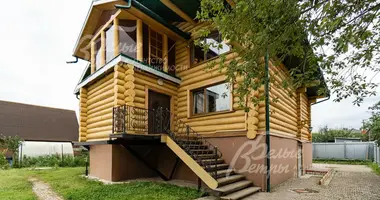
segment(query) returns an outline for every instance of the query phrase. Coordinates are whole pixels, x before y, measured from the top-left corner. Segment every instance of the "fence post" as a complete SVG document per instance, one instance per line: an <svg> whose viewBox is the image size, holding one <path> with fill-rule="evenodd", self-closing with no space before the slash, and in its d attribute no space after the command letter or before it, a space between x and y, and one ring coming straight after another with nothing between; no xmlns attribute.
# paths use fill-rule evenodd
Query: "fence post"
<svg viewBox="0 0 380 200"><path fill-rule="evenodd" d="M20 153L19 158L20 168L22 168L23 156L23 142L21 142L20 145Z"/></svg>
<svg viewBox="0 0 380 200"><path fill-rule="evenodd" d="M344 159L348 158L347 157L347 152L346 154L347 147L346 146L346 142L344 142Z"/></svg>
<svg viewBox="0 0 380 200"><path fill-rule="evenodd" d="M61 144L61 161L62 163L64 158L63 157L63 144Z"/></svg>

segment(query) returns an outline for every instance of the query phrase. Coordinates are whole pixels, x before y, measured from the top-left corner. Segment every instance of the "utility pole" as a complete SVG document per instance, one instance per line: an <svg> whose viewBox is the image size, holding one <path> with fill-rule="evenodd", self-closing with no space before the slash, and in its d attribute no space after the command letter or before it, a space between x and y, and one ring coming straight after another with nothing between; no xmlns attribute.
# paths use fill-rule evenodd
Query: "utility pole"
<svg viewBox="0 0 380 200"><path fill-rule="evenodd" d="M267 171L266 178L267 192L270 192L270 130L269 111L270 107L269 102L270 104L269 93L269 61L268 48L265 54L265 107L266 127L266 147L267 145L266 154L266 173Z"/></svg>

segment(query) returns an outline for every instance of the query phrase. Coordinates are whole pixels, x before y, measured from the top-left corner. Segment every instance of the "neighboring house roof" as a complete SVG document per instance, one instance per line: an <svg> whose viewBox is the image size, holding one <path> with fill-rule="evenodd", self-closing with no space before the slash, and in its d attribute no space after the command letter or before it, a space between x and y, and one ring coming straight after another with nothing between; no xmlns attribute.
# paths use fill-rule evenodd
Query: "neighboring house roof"
<svg viewBox="0 0 380 200"><path fill-rule="evenodd" d="M0 134L7 136L13 136L18 135L23 139L29 141L77 141L78 139L78 131L79 127L75 111L32 105L4 101L0 101Z"/></svg>

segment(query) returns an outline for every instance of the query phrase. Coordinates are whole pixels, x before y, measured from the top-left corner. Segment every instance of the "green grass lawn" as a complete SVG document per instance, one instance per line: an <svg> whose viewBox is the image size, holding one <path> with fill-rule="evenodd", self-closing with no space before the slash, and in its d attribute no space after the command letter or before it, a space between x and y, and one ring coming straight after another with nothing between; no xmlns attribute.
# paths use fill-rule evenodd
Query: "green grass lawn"
<svg viewBox="0 0 380 200"><path fill-rule="evenodd" d="M194 199L200 197L201 193L194 189L186 188L163 183L141 182L135 182L124 184L104 185L100 182L87 180L87 179L80 176L84 172L84 168L60 168L50 170L32 171L24 169L16 170L0 171L0 199L15 199L19 200L26 199L36 199L31 190L31 185L27 180L28 177L35 177L49 184L53 190L68 200L104 199L107 200L115 199L120 200L124 199L133 200L157 199L174 200L179 200ZM14 184L8 185L8 181L15 181ZM2 190L6 191L4 194Z"/></svg>
<svg viewBox="0 0 380 200"><path fill-rule="evenodd" d="M0 199L15 200L37 200L37 198L32 191L32 185L28 180L28 172L25 170L12 169L10 170L0 170Z"/></svg>

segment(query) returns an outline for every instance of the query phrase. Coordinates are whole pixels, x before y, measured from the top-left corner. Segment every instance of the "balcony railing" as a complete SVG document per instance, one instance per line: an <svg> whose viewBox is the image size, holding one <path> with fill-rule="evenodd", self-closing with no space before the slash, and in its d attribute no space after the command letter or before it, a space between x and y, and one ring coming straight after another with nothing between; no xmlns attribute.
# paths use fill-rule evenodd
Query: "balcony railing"
<svg viewBox="0 0 380 200"><path fill-rule="evenodd" d="M170 120L166 120L162 117L162 113L157 110L153 109L149 109L139 108L131 106L123 105L124 106L113 107L113 118L112 129L114 134L120 133L124 133L153 134L165 133L164 125L168 126L170 124Z"/></svg>

